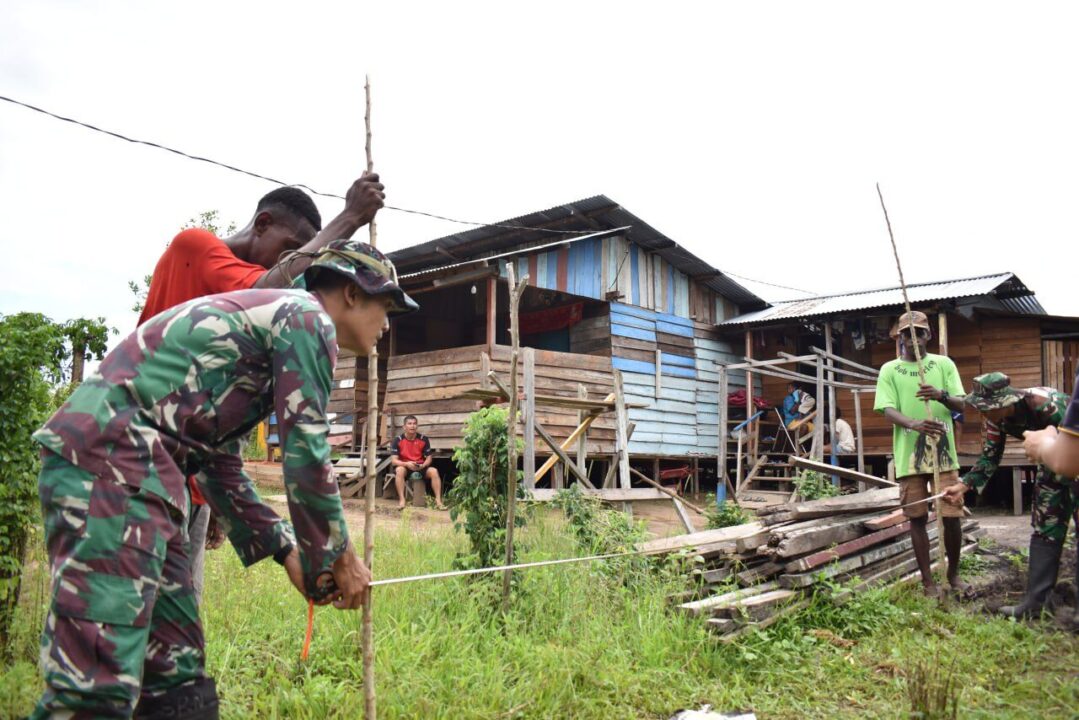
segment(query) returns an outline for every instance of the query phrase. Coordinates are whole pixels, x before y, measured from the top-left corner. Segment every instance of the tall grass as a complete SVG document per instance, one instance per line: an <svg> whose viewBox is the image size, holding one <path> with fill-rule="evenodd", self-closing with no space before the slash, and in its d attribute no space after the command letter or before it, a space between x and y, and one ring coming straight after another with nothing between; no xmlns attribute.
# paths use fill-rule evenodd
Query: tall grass
<svg viewBox="0 0 1079 720"><path fill-rule="evenodd" d="M1079 705L1079 641L1071 637L961 611L944 612L912 590L896 589L868 592L839 607L821 599L799 614L729 646L718 642L699 622L670 611L664 597L685 585L668 573L620 578L584 564L521 571L511 614L497 613L497 575L491 584L462 578L377 588L375 598L376 680L381 718L667 718L677 709L709 703L721 710L751 708L768 718L904 717L910 706L904 672L942 643L955 652L957 676L964 684L960 717L1069 717ZM217 680L225 718L358 718L363 707L359 614L319 608L310 659L300 662L306 605L273 562L244 570L229 550L210 553L204 612L210 672ZM465 542L449 528L407 524L377 532L375 576L390 577L446 570ZM41 686L31 661L36 655L36 631L27 630L16 653L20 660L0 671L0 717L28 712ZM574 556L576 543L559 518L540 513L521 535L521 561ZM19 610L28 621L33 611L25 605Z"/></svg>

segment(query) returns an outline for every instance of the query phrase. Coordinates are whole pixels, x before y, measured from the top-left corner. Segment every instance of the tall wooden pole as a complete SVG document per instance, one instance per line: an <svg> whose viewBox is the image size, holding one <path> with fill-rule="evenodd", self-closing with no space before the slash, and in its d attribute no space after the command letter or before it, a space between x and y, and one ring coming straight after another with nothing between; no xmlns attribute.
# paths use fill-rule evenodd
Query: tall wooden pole
<svg viewBox="0 0 1079 720"><path fill-rule="evenodd" d="M880 188L878 183L876 187L884 214L900 281L905 310L909 323L909 329L918 371L920 384L925 384L925 373L920 348L914 338L913 317L906 286L890 221ZM938 441L936 437L930 436L926 438L932 461L933 477L933 495L940 495L940 473L938 451ZM939 542L938 546L941 564L947 564L942 513L938 511L936 515ZM932 418L930 399L924 401L927 420ZM897 338L903 333L900 329Z"/></svg>
<svg viewBox="0 0 1079 720"><path fill-rule="evenodd" d="M374 527L373 515L375 498L378 426L378 356L377 342L368 355L368 410L366 476L364 522L364 561L369 570L373 571ZM374 720L376 716L372 606L372 593L369 589L365 597L362 614L362 638L365 714L366 720ZM371 90L369 77L365 77L366 108L365 117L366 141L365 145L367 172L373 172L373 162L371 144ZM377 230L374 218L369 222L370 244L374 248L377 243Z"/></svg>
<svg viewBox="0 0 1079 720"><path fill-rule="evenodd" d="M505 558L505 565L513 565L513 542L517 487L517 424L518 406L519 304L527 275L517 284L514 263L509 261L507 268L510 293L510 326L511 344L510 367L509 406L507 421L507 528ZM502 609L505 614L509 611L510 592L512 579L512 570L505 570L503 574L503 586Z"/></svg>

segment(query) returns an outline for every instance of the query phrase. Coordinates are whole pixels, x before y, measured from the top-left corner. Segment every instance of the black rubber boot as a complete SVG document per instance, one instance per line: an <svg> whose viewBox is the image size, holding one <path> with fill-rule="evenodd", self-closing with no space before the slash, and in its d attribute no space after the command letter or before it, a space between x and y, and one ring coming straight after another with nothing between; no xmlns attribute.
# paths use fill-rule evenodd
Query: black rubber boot
<svg viewBox="0 0 1079 720"><path fill-rule="evenodd" d="M1029 618L1039 615L1044 607L1049 593L1055 586L1064 544L1049 540L1034 534L1031 538L1030 545L1028 583L1025 598L1018 606L1002 606L999 611L1002 615L1018 618Z"/></svg>
<svg viewBox="0 0 1079 720"><path fill-rule="evenodd" d="M207 677L166 691L161 695L141 698L133 718L140 719L189 720L219 720L219 704L214 680Z"/></svg>

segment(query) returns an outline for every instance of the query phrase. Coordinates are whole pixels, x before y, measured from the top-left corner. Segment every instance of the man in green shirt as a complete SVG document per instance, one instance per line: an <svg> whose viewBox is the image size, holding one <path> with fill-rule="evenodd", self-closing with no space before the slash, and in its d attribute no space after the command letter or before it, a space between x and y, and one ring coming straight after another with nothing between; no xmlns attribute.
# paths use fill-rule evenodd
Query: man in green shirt
<svg viewBox="0 0 1079 720"><path fill-rule="evenodd" d="M926 346L932 335L925 313L915 311L901 316L892 334L900 340L900 357L885 364L880 371L877 383L874 410L884 415L893 425L893 452L901 504L919 503L903 509L910 521L912 545L927 596L939 598L940 590L932 577L928 528L928 503L919 501L929 498L933 478L934 452L939 469L941 489L958 481L958 464L951 411L964 408L964 391L954 362L946 356L927 353ZM970 587L959 578L958 573L962 536L961 523L963 508L960 503L937 503L937 510L943 518L945 548L948 561L947 578L952 588L962 594ZM921 384L913 343L918 345L925 375L925 383ZM931 401L927 416L925 400Z"/></svg>

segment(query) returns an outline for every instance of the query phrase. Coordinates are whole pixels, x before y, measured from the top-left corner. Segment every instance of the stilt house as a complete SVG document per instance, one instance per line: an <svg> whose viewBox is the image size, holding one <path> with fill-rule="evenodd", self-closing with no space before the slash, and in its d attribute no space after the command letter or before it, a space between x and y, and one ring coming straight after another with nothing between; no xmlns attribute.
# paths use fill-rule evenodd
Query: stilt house
<svg viewBox="0 0 1079 720"><path fill-rule="evenodd" d="M380 403L385 420L380 432L383 443L398 431L405 415L414 414L436 451L447 454L461 442L463 421L477 406L476 401L457 397L466 390L486 387L489 369L508 376L509 356L508 265L528 281L520 305L521 346L534 351L536 394L601 399L613 390L613 370L622 371L626 401L638 406L629 409L629 421L637 426L627 447L633 460L716 460L718 429L718 400L715 364L742 356L720 337L716 324L767 306L763 300L606 197L598 196L442 238L389 253L405 289L421 304L421 311L395 321L381 349ZM363 412L353 417L350 407L366 407L366 363L345 358L337 378L338 428L363 424ZM612 419L601 416L587 434L587 453L610 457L615 448L615 431ZM578 410L556 409L541 410L543 424L556 440L563 441L579 423ZM548 449L541 442L535 450L541 457Z"/></svg>

